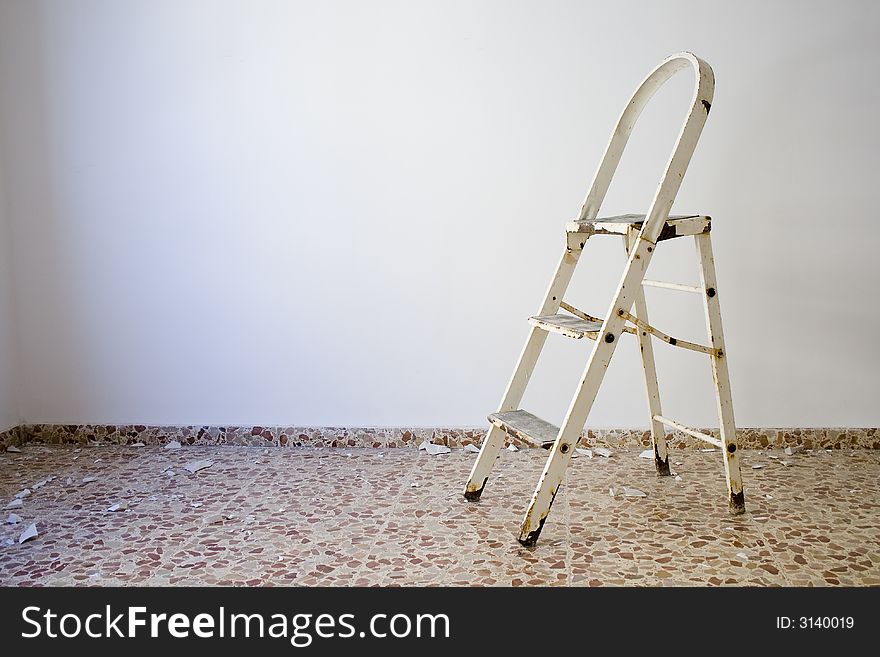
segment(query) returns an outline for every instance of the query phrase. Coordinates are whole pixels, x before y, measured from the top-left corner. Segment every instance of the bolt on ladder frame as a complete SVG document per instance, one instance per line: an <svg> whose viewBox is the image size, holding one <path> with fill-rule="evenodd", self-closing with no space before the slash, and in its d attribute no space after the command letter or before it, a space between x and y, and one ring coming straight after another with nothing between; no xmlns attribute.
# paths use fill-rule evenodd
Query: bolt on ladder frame
<svg viewBox="0 0 880 657"><path fill-rule="evenodd" d="M528 546L536 544L622 332L636 333L639 340L651 421L652 441L658 475L670 475L664 425L671 426L722 448L731 513L744 513L744 500L736 440L735 426L710 237L710 218L705 216L671 217L669 213L710 110L714 92L714 74L709 64L687 51L668 57L644 79L619 117L578 218L567 226L567 244L537 316L530 318L532 327L497 413L490 416L491 424L466 486L465 499L479 500L507 433L551 450L520 529L519 543ZM601 219L597 215L637 118L656 91L675 73L692 67L696 78L692 103L647 214ZM651 339L652 334L667 343L705 353L710 357L720 425L720 439L685 427L662 416ZM558 428L524 411L517 410L547 336L550 331L578 338L586 336L596 341L562 425ZM605 319L593 318L562 301L587 238L600 234L623 234L629 259ZM711 347L674 339L649 325L642 285L702 293ZM660 240L693 234L700 262L701 280L700 287L643 280L655 248ZM573 316L557 314L561 307Z"/></svg>

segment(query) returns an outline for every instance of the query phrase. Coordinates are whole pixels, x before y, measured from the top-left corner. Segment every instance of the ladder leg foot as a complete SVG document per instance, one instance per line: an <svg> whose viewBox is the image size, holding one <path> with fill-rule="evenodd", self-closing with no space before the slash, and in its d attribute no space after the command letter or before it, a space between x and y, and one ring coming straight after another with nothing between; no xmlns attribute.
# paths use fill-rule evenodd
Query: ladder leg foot
<svg viewBox="0 0 880 657"><path fill-rule="evenodd" d="M739 515L745 513L744 493L741 491L737 493L731 493L729 496L729 510L732 515Z"/></svg>
<svg viewBox="0 0 880 657"><path fill-rule="evenodd" d="M469 484L464 493L464 498L468 501L475 502L479 500L487 482L488 478L487 476L483 481L479 488L472 488L473 484Z"/></svg>
<svg viewBox="0 0 880 657"><path fill-rule="evenodd" d="M537 526L533 528L532 517L536 510L538 495L537 490L525 518L522 523L518 542L525 547L532 547L536 545L558 491L558 488L553 490L546 509L538 522ZM538 489L540 492L540 483Z"/></svg>
<svg viewBox="0 0 880 657"><path fill-rule="evenodd" d="M655 463L658 476L670 476L671 474L669 465L668 456L664 459L661 459L655 452Z"/></svg>
<svg viewBox="0 0 880 657"><path fill-rule="evenodd" d="M541 519L538 528L528 533L522 534L518 537L518 542L525 547L534 547L537 543L541 532L543 528L546 517ZM524 527L522 531L526 531Z"/></svg>

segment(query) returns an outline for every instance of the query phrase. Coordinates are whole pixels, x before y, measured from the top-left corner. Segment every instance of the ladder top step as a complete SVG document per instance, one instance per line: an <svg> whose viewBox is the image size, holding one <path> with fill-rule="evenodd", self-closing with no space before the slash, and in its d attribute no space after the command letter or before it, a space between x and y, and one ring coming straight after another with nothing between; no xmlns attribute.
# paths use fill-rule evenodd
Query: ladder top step
<svg viewBox="0 0 880 657"><path fill-rule="evenodd" d="M646 214L628 214L618 216L599 218L592 221L575 221L567 223L566 228L568 233L625 235L632 229L639 230L644 222ZM688 235L695 235L711 231L711 217L704 215L670 215L661 233L658 241Z"/></svg>
<svg viewBox="0 0 880 657"><path fill-rule="evenodd" d="M601 330L602 324L598 322L584 320L575 316L560 314L548 315L530 317L529 321L533 326L537 326L545 330L555 332L576 339L580 339L586 337L593 340L597 339L599 331Z"/></svg>
<svg viewBox="0 0 880 657"><path fill-rule="evenodd" d="M524 410L511 411L492 414L488 416L489 421L509 434L518 438L529 444L547 449L551 447L556 440L559 428Z"/></svg>

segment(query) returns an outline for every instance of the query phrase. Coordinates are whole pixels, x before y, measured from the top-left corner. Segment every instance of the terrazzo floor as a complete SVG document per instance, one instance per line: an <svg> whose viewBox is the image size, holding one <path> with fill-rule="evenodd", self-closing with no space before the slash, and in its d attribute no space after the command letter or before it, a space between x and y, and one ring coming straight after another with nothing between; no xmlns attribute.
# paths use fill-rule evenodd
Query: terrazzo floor
<svg viewBox="0 0 880 657"><path fill-rule="evenodd" d="M674 451L670 460L681 479L655 477L652 461L638 457L639 450L615 450L611 458L577 458L572 463L537 548L521 548L514 536L547 454L542 450L503 451L480 503L466 503L460 494L476 454L459 449L435 457L414 449L378 449L187 447L178 450L125 446L79 447L26 444L20 453L0 453L0 503L7 504L28 487L20 507L4 511L0 528L0 585L37 585L501 585L505 586L694 585L880 585L880 451L819 450L786 457L781 451L743 452L747 515L732 518L727 512L720 452ZM608 488L638 487L647 497L611 497ZM39 536L18 544L19 536L34 522ZM183 465L209 459L213 464L192 474ZM6 522L10 512L22 519L16 525Z"/></svg>

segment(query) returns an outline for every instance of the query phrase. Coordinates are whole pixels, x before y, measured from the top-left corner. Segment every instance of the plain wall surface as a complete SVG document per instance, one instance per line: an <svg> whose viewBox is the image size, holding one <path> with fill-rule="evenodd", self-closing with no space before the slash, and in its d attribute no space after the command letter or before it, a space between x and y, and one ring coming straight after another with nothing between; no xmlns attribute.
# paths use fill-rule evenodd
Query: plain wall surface
<svg viewBox="0 0 880 657"><path fill-rule="evenodd" d="M2 184L2 175L0 175L0 432L19 424L21 419L19 404L19 381L18 354L16 335L16 321L12 259L12 252L9 227L7 225Z"/></svg>
<svg viewBox="0 0 880 657"><path fill-rule="evenodd" d="M17 327L22 416L27 422L105 422L339 425L478 425L496 408L562 248L564 223L576 216L616 118L641 79L668 54L690 49L713 65L718 82L713 109L674 209L710 213L737 420L740 426L880 426L876 286L880 269L877 205L880 98L880 10L875 2L340 2L0 1L0 143L9 253ZM691 95L691 73L682 73L659 92L637 127L601 214L646 211ZM694 426L716 424L706 357L656 344L665 414ZM554 422L562 419L592 344L551 335L523 406ZM635 341L621 343L587 426L647 427L646 407ZM567 299L592 314L604 314L625 262L619 239L597 238L588 244ZM705 340L703 311L697 296L649 289L652 324L683 339ZM675 240L660 247L649 275L665 280L698 281L692 240ZM9 327L5 312L0 328L3 400L7 400ZM0 285L0 303L12 294Z"/></svg>

